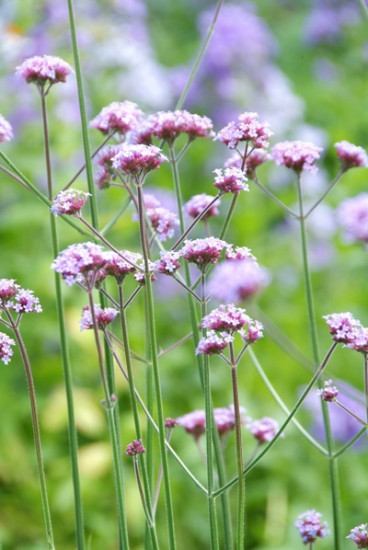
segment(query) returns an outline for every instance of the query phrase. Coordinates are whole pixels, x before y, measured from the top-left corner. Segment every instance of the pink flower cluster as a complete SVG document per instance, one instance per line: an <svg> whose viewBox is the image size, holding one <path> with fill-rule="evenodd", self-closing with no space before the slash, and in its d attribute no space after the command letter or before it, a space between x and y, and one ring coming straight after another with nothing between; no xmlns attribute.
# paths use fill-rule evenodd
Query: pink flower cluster
<svg viewBox="0 0 368 550"><path fill-rule="evenodd" d="M234 167L230 167L223 170L219 169L213 170L216 175L214 185L222 193L232 193L236 194L242 191L249 191L249 186L245 183L247 179L244 173L238 168Z"/></svg>
<svg viewBox="0 0 368 550"><path fill-rule="evenodd" d="M322 389L317 390L317 394L320 395L322 400L326 402L331 402L335 401L337 396L338 396L339 391L337 387L332 385L332 380L328 380L324 382L324 388Z"/></svg>
<svg viewBox="0 0 368 550"><path fill-rule="evenodd" d="M213 201L215 197L204 193L192 196L190 200L184 205L184 210L190 217L194 219L198 217ZM219 214L218 206L220 205L220 199L217 199L210 207L202 217L201 220L207 220L208 218L218 216Z"/></svg>
<svg viewBox="0 0 368 550"><path fill-rule="evenodd" d="M142 454L146 452L146 450L140 440L134 440L133 442L127 445L125 452L127 455L135 457L139 454Z"/></svg>
<svg viewBox="0 0 368 550"><path fill-rule="evenodd" d="M343 171L347 170L354 167L368 167L368 157L365 151L362 147L354 145L344 139L343 141L334 144L337 151L337 154L341 162Z"/></svg>
<svg viewBox="0 0 368 550"><path fill-rule="evenodd" d="M279 425L277 421L272 418L268 417L264 417L261 419L253 421L247 425L248 429L257 440L261 443L269 442L273 439L279 430Z"/></svg>
<svg viewBox="0 0 368 550"><path fill-rule="evenodd" d="M264 148L269 146L269 138L274 134L269 130L269 126L268 122L262 123L258 121L259 115L254 112L245 112L239 116L236 122L232 121L217 134L216 138L232 149L236 149L240 141L250 142L254 148Z"/></svg>
<svg viewBox="0 0 368 550"><path fill-rule="evenodd" d="M206 419L204 410L196 410L177 418L177 423L183 427L186 431L194 436L195 440L197 440L206 432ZM234 406L230 405L229 407L223 408L213 408L214 421L220 436L223 436L234 428L235 424L235 417ZM240 407L241 422L245 425L249 420L249 418L245 417L246 410L242 407Z"/></svg>
<svg viewBox="0 0 368 550"><path fill-rule="evenodd" d="M292 169L298 173L300 173L304 170L314 173L318 170L314 163L320 158L321 148L309 142L297 141L284 141L286 142L281 142L275 145L272 150L272 155L276 164L283 165L288 168Z"/></svg>
<svg viewBox="0 0 368 550"><path fill-rule="evenodd" d="M225 241L214 237L209 237L207 238L191 240L186 240L180 252L180 255L189 262L194 263L201 269L205 269L210 264L215 264L220 257L222 251L229 246Z"/></svg>
<svg viewBox="0 0 368 550"><path fill-rule="evenodd" d="M38 313L42 312L42 308L37 297L35 297L33 291L22 288L20 285L16 284L14 279L0 279L0 309L9 309L14 311L19 314L36 312Z"/></svg>
<svg viewBox="0 0 368 550"><path fill-rule="evenodd" d="M103 266L98 275L98 282L104 279L109 275L114 277L119 285L120 285L128 274L135 274L137 270L137 266L142 268L143 264L143 258L141 254L127 250L121 250L120 255L113 251L107 251L103 253L104 262Z"/></svg>
<svg viewBox="0 0 368 550"><path fill-rule="evenodd" d="M362 524L353 528L350 533L346 538L351 539L357 545L357 549L361 549L368 548L368 523L364 524Z"/></svg>
<svg viewBox="0 0 368 550"><path fill-rule="evenodd" d="M143 199L145 207L145 212L150 222L153 229L157 234L161 241L165 241L173 236L174 234L175 227L179 225L179 220L176 214L161 205L161 204L153 195L145 194ZM138 216L136 213L133 218L134 220L138 220Z"/></svg>
<svg viewBox="0 0 368 550"><path fill-rule="evenodd" d="M51 207L51 211L55 216L63 214L71 215L79 213L91 194L79 190L73 189L67 189L69 190L62 191L58 194Z"/></svg>
<svg viewBox="0 0 368 550"><path fill-rule="evenodd" d="M138 176L146 173L150 171L158 169L162 162L166 161L167 159L158 147L151 145L137 144L133 145L123 144L119 149L116 155L112 159L112 165L115 170L121 170L126 174L134 174Z"/></svg>
<svg viewBox="0 0 368 550"><path fill-rule="evenodd" d="M0 114L0 143L11 141L13 138L13 133L12 128L9 122Z"/></svg>
<svg viewBox="0 0 368 550"><path fill-rule="evenodd" d="M0 332L0 358L3 362L4 364L8 364L10 361L12 354L13 356L13 351L10 347L15 345L15 341L9 337L4 333Z"/></svg>
<svg viewBox="0 0 368 550"><path fill-rule="evenodd" d="M368 243L368 193L361 193L355 197L349 198L342 201L337 209L337 219L339 224L344 230L346 239L351 242L358 241Z"/></svg>
<svg viewBox="0 0 368 550"><path fill-rule="evenodd" d="M135 130L138 126L143 116L143 113L134 102L126 100L122 102L114 102L103 108L99 114L90 122L90 126L100 131L104 134L110 134L117 133L124 135L131 131Z"/></svg>
<svg viewBox="0 0 368 550"><path fill-rule="evenodd" d="M94 309L94 313L96 321L98 328L102 330L116 318L118 314L118 310L114 308L102 308L101 309L99 305L95 305ZM83 309L82 315L80 323L81 331L93 329L93 317L89 306L85 306Z"/></svg>
<svg viewBox="0 0 368 550"><path fill-rule="evenodd" d="M153 268L155 272L168 275L172 275L180 266L179 260L180 256L180 252L170 251L160 251L160 259L155 262Z"/></svg>
<svg viewBox="0 0 368 550"><path fill-rule="evenodd" d="M45 55L43 56L36 56L26 59L21 65L16 68L16 73L23 78L29 83L33 82L42 87L47 83L51 85L60 82L66 82L67 77L74 71L69 64L58 57Z"/></svg>
<svg viewBox="0 0 368 550"><path fill-rule="evenodd" d="M322 523L321 521L322 515L314 510L309 510L298 516L295 526L299 532L303 542L306 545L315 542L319 538L324 538L330 534L330 532L327 527L327 522Z"/></svg>
<svg viewBox="0 0 368 550"><path fill-rule="evenodd" d="M206 316L202 320L201 326L205 328L209 329L205 336L201 338L196 350L196 354L212 355L221 353L234 339L234 334L238 333L246 345L253 343L263 336L263 327L261 323L252 319L246 314L244 309L235 307L232 303L227 305L221 305L217 308L213 310Z"/></svg>
<svg viewBox="0 0 368 550"><path fill-rule="evenodd" d="M245 160L243 172L250 178L254 177L255 172L256 168L265 162L270 160L270 156L263 148L258 148L253 150L247 155ZM225 168L236 168L241 169L243 164L243 158L239 154L235 154L225 162Z"/></svg>
<svg viewBox="0 0 368 550"><path fill-rule="evenodd" d="M151 144L154 137L172 144L180 134L186 134L191 141L198 137L211 137L214 135L212 130L213 126L212 122L208 117L192 114L184 110L178 110L174 111L169 111L165 112L161 111L151 115L144 121L136 133L135 140L138 143Z"/></svg>
<svg viewBox="0 0 368 550"><path fill-rule="evenodd" d="M332 336L333 341L344 344L344 347L366 354L368 353L368 328L363 326L362 325L359 320L355 319L349 311L345 313L335 313L327 315L323 317L330 329L330 333Z"/></svg>
<svg viewBox="0 0 368 550"><path fill-rule="evenodd" d="M112 160L117 154L120 150L120 147L117 145L108 145L101 150L98 155L95 162L99 167L97 174L95 178L95 183L99 189L105 189L109 187L112 180L117 176L113 167Z"/></svg>

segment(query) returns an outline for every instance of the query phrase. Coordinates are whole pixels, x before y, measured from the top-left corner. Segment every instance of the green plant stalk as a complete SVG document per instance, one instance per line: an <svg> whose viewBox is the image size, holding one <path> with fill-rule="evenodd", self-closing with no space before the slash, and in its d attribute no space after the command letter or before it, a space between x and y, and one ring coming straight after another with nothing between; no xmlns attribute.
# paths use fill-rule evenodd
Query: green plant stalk
<svg viewBox="0 0 368 550"><path fill-rule="evenodd" d="M337 451L334 454L332 458L336 458L342 454L348 449L365 433L366 433L367 429L368 428L364 427L347 443L341 448Z"/></svg>
<svg viewBox="0 0 368 550"><path fill-rule="evenodd" d="M133 459L135 474L138 488L141 499L144 512L146 519L146 524L150 534L150 538L152 545L152 550L159 550L159 545L155 528L154 521L152 517L152 512L146 499L142 485L139 467L138 461L138 457L134 455Z"/></svg>
<svg viewBox="0 0 368 550"><path fill-rule="evenodd" d="M158 433L164 484L169 543L170 550L175 550L176 546L175 537L174 519L170 483L169 468L166 449L165 431L162 394L160 380L156 337L154 305L152 289L151 276L149 265L149 252L147 248L146 231L143 195L141 183L137 182L137 188L139 212L139 220L141 243L145 269L145 282L147 313L149 332L150 351L152 363L154 386L156 397L156 402L159 432Z"/></svg>
<svg viewBox="0 0 368 550"><path fill-rule="evenodd" d="M78 441L75 420L73 394L73 386L71 369L65 323L62 291L61 286L61 279L59 274L54 271L54 276L56 296L56 307L58 319L62 360L68 413L68 428L69 446L72 474L74 498L75 509L76 537L77 546L78 550L83 550L85 545L84 538L84 531L83 508L81 494L78 459ZM41 92L41 102L43 126L47 180L48 197L51 202L52 196L52 176L48 130L47 115L45 97ZM53 257L56 258L59 252L58 236L55 216L50 212L49 216L50 221L51 244Z"/></svg>
<svg viewBox="0 0 368 550"><path fill-rule="evenodd" d="M210 361L208 355L203 355L203 380L204 384L203 388L205 407L206 429L205 435L206 437L206 455L207 475L208 505L211 541L211 550L215 550L219 548L218 530L216 512L216 504L213 496L214 488L213 440L213 434L215 427L211 393L210 370ZM201 283L202 303L202 309L201 314L203 319L207 313L207 309L205 285L205 273L202 269ZM203 336L205 333L205 329L203 329Z"/></svg>
<svg viewBox="0 0 368 550"><path fill-rule="evenodd" d="M227 214L219 237L220 239L224 239L225 236L236 205L237 200L239 195L238 194L234 194L234 195Z"/></svg>
<svg viewBox="0 0 368 550"><path fill-rule="evenodd" d="M282 424L278 431L273 438L256 457L243 468L243 475L245 475L256 466L256 465L270 450L280 437L285 429L297 412L301 406L314 385L321 375L327 364L333 352L337 346L335 342L331 347L322 363L315 372L311 380L292 409L289 415ZM239 478L236 476L223 486L214 492L214 496L216 497L222 494L222 492L233 486Z"/></svg>
<svg viewBox="0 0 368 550"><path fill-rule="evenodd" d="M6 310L7 315L20 350L25 370L29 394L31 410L31 415L34 438L37 463L41 494L42 505L49 550L55 550L54 540L51 516L48 499L47 487L44 467L40 429L37 408L36 395L34 382L31 367L26 349L19 329L14 322L10 313Z"/></svg>
<svg viewBox="0 0 368 550"><path fill-rule="evenodd" d="M236 449L238 479L238 483L237 528L237 548L241 549L244 547L245 527L245 480L243 474L243 460L242 437L241 426L240 409L238 385L237 374L237 365L235 360L233 344L230 343L231 372L235 421Z"/></svg>
<svg viewBox="0 0 368 550"><path fill-rule="evenodd" d="M193 82L210 40L214 31L217 20L224 0L219 0L215 12L213 19L202 44L195 59L192 69L187 82L179 99L175 107L177 109L181 109L184 103L186 97Z"/></svg>
<svg viewBox="0 0 368 550"><path fill-rule="evenodd" d="M327 405L323 400L322 402L322 411L324 424L326 435L326 441L329 458L328 462L332 504L333 518L334 546L335 550L341 550L341 531L342 521L339 500L339 487L337 461L333 459L334 451L334 444ZM300 172L297 179L298 196L299 202L300 225L303 267L309 324L313 355L316 366L319 364L319 358L318 341L316 327L314 305L313 295L308 258L307 243L301 183Z"/></svg>

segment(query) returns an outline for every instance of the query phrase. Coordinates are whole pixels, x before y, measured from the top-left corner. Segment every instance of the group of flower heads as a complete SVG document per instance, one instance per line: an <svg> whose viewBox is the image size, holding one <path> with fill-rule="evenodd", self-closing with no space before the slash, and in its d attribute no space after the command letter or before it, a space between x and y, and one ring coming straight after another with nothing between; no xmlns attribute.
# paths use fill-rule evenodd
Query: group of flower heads
<svg viewBox="0 0 368 550"><path fill-rule="evenodd" d="M303 543L311 546L319 538L324 538L330 534L330 530L328 529L327 522L321 522L322 515L314 510L308 510L300 515L295 523L295 525L301 536ZM352 528L350 533L346 538L350 539L357 545L357 549L361 549L368 548L368 523Z"/></svg>

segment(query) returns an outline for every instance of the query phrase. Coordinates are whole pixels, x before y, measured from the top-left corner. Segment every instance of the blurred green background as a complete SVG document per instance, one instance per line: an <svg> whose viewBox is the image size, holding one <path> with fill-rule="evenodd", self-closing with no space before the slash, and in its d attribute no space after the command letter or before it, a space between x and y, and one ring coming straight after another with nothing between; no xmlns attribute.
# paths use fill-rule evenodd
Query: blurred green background
<svg viewBox="0 0 368 550"><path fill-rule="evenodd" d="M216 131L243 111L258 111L262 120L269 120L274 134L272 144L285 139L308 139L325 148L318 174L303 181L307 202L320 196L339 168L333 144L343 138L367 148L367 93L368 25L356 1L270 1L224 3L215 33L184 107L214 119ZM112 101L134 100L146 113L174 108L215 7L213 2L189 0L88 0L75 5L89 119ZM56 316L47 211L43 203L1 173L0 202L1 277L13 279L39 296L45 313L23 318L22 329L33 367L41 419L46 468L57 548L74 549L73 497L68 454L67 421ZM253 188L241 196L226 240L249 247L272 277L271 284L245 307L255 318L267 316L299 350L297 356L279 347L268 330L254 349L268 376L289 408L312 375L304 364L311 354L301 263L298 228L260 190ZM12 123L16 139L2 148L39 188L46 189L39 99L35 89L14 77L14 68L30 55L55 54L72 63L66 1L3 0L0 5L2 77L0 112ZM315 507L332 524L327 462L291 425L271 452L247 478L247 548L289 550L303 546L293 524L298 514ZM92 335L79 330L80 312L87 299L79 289L63 286L74 381L86 533L92 550L116 549L116 527L110 451ZM41 550L46 548L25 377L17 350L10 364L0 368L0 540L4 550ZM309 231L317 321L321 356L327 351L331 340L321 315L349 310L364 324L368 324L367 255L363 245L345 243L333 212L341 200L367 190L367 170L358 169L348 172L310 222ZM68 84L53 87L48 100L55 190L62 188L84 162L74 77ZM190 341L163 358L161 368L165 416L177 417L204 405ZM171 460L178 549L209 549L206 502L175 462ZM339 460L343 533L368 520L366 441ZM212 169L221 167L229 152L217 142L196 140L180 166L184 200L199 192L214 193ZM190 331L185 297L174 287L157 282L158 340L163 350ZM272 416L282 422L282 413L246 355L239 370L241 402L253 418ZM359 355L339 348L326 373L363 391L363 361ZM130 460L126 459L127 507L133 549L143 549L143 517ZM296 205L296 189L287 170L267 164L259 168L260 179L289 206ZM178 426L171 443L200 480L205 481L205 469L193 439ZM230 375L225 365L216 358L212 362L213 405L226 407L232 400ZM108 236L117 247L138 250L138 232L130 212L116 224ZM134 351L144 353L143 305L141 296L129 311L130 335ZM127 387L117 372L122 416L122 448L135 437ZM125 197L116 189L96 192L101 226L109 221ZM171 173L165 166L147 180L149 188L172 193ZM297 418L308 428L321 416L318 407L312 411L304 406ZM60 221L61 248L81 238ZM230 476L235 472L233 434L225 447ZM137 386L144 393L145 368L135 363ZM164 509L157 518L163 549L166 545ZM254 449L251 435L244 432L245 457ZM91 130L92 147L100 145L100 135ZM223 197L221 209L222 220L231 199ZM330 539L318 541L318 548L331 548ZM221 225L221 219L210 225L215 235ZM83 176L78 179L78 187L86 189ZM353 542L343 541L342 548L352 548ZM360 406L361 393L353 397Z"/></svg>

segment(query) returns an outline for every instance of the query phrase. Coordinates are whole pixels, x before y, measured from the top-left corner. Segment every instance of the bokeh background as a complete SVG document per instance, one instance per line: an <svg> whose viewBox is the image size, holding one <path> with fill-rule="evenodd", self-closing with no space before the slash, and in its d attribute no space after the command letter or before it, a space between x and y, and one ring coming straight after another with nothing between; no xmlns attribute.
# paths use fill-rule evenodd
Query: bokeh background
<svg viewBox="0 0 368 550"><path fill-rule="evenodd" d="M183 107L213 119L217 131L243 111L259 111L262 120L268 120L274 133L272 143L286 139L308 139L325 149L317 175L304 177L303 190L310 204L321 195L339 168L333 143L345 139L367 148L367 101L368 26L357 0L225 2L211 42ZM147 113L174 108L215 9L215 2L192 0L91 0L74 2L89 118L93 118L107 103L128 99L137 103ZM40 412L48 482L57 546L66 550L74 548L73 498L68 454L67 421L55 306L47 208L33 196L1 173L0 198L0 277L15 278L23 287L33 289L43 305L44 314L25 317L21 325L32 362ZM259 189L251 187L251 192L242 194L226 240L250 247L270 275L270 285L244 305L253 316L266 321L266 335L253 349L270 379L290 408L309 379L311 350L306 312L298 229ZM14 70L27 56L44 54L57 55L72 63L67 7L64 1L3 0L0 4L1 113L13 124L15 139L3 149L34 183L45 190L45 173L39 99L35 89L14 76ZM326 459L291 425L283 438L247 478L247 548L289 550L303 546L293 524L298 514L315 507L332 524ZM116 549L116 528L110 454L92 335L79 332L79 317L86 298L79 289L65 287L66 310L73 371L87 540L92 550ZM46 549L25 378L19 355L16 351L10 365L0 367L0 546L7 550L39 550ZM364 245L346 242L336 222L335 209L344 198L354 196L367 189L367 170L358 168L347 173L309 222L310 256L321 354L328 350L330 339L321 315L349 310L364 324L368 324L367 255ZM75 81L72 77L67 84L54 87L48 99L55 188L60 190L84 162ZM165 415L175 417L204 406L191 342L164 357L161 366ZM177 523L178 549L208 549L207 504L174 461L171 466ZM367 499L367 447L365 438L339 459L343 533L368 520ZM220 143L196 140L180 167L184 199L200 192L214 193L212 170L221 166L230 154ZM159 280L156 286L159 345L165 349L190 331L183 293ZM253 418L272 416L282 422L284 415L260 379L249 357L245 357L239 372L242 404ZM329 366L327 376L346 382L345 390L354 408L362 408L363 368L361 356L339 348ZM296 204L296 190L289 172L268 163L259 169L260 180L290 207ZM127 502L133 549L143 549L142 534L143 517L130 461L126 460ZM178 427L171 443L200 479L205 480L205 468L192 438ZM212 368L214 406L226 406L232 401L229 371L215 358ZM138 250L137 226L129 214L120 219L108 236L117 247ZM120 190L96 191L101 225L107 223L125 198ZM134 351L144 350L144 318L141 300L129 310L130 334ZM126 383L119 377L123 447L135 438ZM322 441L319 403L312 397L297 418ZM170 171L164 167L146 182L165 201L173 200ZM335 422L338 447L360 428L340 414ZM60 222L62 248L81 238L71 229ZM233 434L225 447L230 476L235 471ZM144 391L145 371L138 361L135 366L138 387ZM245 455L253 450L252 436L245 432ZM165 540L164 511L158 515L159 531ZM282 333L283 347L274 341L275 325ZM99 146L100 136L91 129L92 146ZM224 197L220 211L224 215L231 199ZM331 548L329 539L318 542L318 548ZM221 225L221 219L210 225L215 235ZM352 548L353 543L345 540L342 548ZM83 175L77 185L85 190Z"/></svg>

